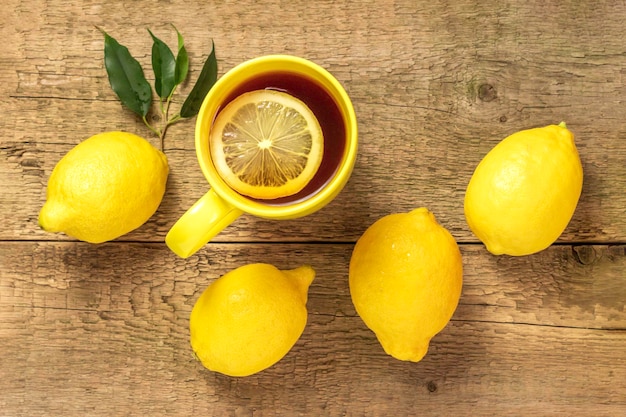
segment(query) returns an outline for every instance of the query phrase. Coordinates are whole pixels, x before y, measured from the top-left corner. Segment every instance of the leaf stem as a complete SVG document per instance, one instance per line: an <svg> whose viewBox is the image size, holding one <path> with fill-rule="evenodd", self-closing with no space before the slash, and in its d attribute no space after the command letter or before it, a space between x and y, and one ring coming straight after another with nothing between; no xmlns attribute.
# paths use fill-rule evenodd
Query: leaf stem
<svg viewBox="0 0 626 417"><path fill-rule="evenodd" d="M173 124L180 120L182 118L180 114L177 114L173 116L166 122L169 124Z"/></svg>
<svg viewBox="0 0 626 417"><path fill-rule="evenodd" d="M165 126L164 126L160 136L161 148L162 151L164 151L164 140L165 134L169 126L169 124L165 124Z"/></svg>
<svg viewBox="0 0 626 417"><path fill-rule="evenodd" d="M146 116L145 115L141 117L145 125L155 134L160 137L161 136L161 132L157 129L154 128L147 120Z"/></svg>

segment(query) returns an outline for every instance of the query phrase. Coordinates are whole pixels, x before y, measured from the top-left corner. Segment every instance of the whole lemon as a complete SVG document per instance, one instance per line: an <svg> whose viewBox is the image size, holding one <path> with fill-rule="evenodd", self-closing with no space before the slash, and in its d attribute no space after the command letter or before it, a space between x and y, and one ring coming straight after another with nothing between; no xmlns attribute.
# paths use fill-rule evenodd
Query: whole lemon
<svg viewBox="0 0 626 417"><path fill-rule="evenodd" d="M374 222L358 240L352 254L349 269L349 283L352 300L357 312L364 322L375 334L386 353L397 359L417 362L421 360L427 352L430 340L446 326L458 305L462 287L462 258L457 244L451 234L437 222L433 214L425 208L419 208L410 212L390 214Z"/></svg>
<svg viewBox="0 0 626 417"><path fill-rule="evenodd" d="M504 254L520 256L538 252L550 246L562 233L572 218L581 193L583 181L583 171L573 134L561 123L517 132L501 141L484 157L475 170L466 190L464 209L467 222L471 230L486 246L489 251L496 255Z"/></svg>
<svg viewBox="0 0 626 417"><path fill-rule="evenodd" d="M303 333L307 320L307 311L306 306L308 289L314 278L315 272L309 265L289 270L280 270L271 264L257 263L242 266L227 273L209 285L196 302L190 316L190 342L195 355L207 369L231 376L248 376L261 371L275 364L287 354Z"/></svg>
<svg viewBox="0 0 626 417"><path fill-rule="evenodd" d="M155 148L146 140L134 134L117 131L96 134L80 143L63 156L52 171L47 188L47 200L39 213L39 224L45 230L51 232L62 232L80 240L92 243L100 243L117 238L141 226L152 216L159 206L165 191L166 182L169 170L167 160L163 153Z"/></svg>

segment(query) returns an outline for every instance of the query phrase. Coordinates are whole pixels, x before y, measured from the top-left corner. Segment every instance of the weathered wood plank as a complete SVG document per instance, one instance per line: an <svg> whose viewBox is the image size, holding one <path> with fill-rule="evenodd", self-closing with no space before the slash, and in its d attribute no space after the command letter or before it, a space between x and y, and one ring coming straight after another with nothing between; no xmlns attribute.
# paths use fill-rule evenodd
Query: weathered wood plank
<svg viewBox="0 0 626 417"><path fill-rule="evenodd" d="M625 246L553 247L534 256L521 258L493 257L475 245L462 245L466 278L460 305L451 322L432 342L428 356L417 365L388 358L352 308L347 282L347 270L352 244L213 244L210 251L184 261L175 257L163 245L112 243L99 246L69 243L0 243L0 392L2 413L13 416L90 414L94 416L147 413L182 415L198 411L210 415L239 415L253 409L261 415L398 415L420 411L425 414L520 415L619 415L626 410L626 366L623 355L626 338L626 317L623 272L626 265ZM206 371L193 359L188 343L188 316L195 300L207 284L232 268L253 261L267 261L286 268L309 262L318 270L308 300L309 324L293 350L276 366L249 378L233 379Z"/></svg>
<svg viewBox="0 0 626 417"><path fill-rule="evenodd" d="M430 208L444 225L461 241L476 241L465 223L463 212L463 195L472 170L481 155L483 145L470 143L463 150L453 144L459 139L451 134L440 139L436 147L398 135L384 146L369 143L379 134L364 127L361 135L362 145L353 176L344 190L331 205L312 217L279 224L246 216L217 238L224 240L332 240L339 241L354 240L377 218L390 212L407 210L424 205ZM101 119L96 127L83 126L83 136L75 137L72 128L73 121L62 116L72 113L73 101L28 100L29 110L10 127L14 137L3 136L0 148L0 174L3 180L0 196L6 209L1 215L4 227L0 232L2 239L31 238L60 239L39 230L36 221L37 214L45 199L45 185L52 169L65 152L81 140L100 131L122 129L143 134L140 123L121 124L106 122L124 117L122 108L104 110L102 104L82 104L80 123L89 124L92 116L98 113ZM626 142L607 137L606 146L581 150L585 163L585 184L579 206L570 225L562 237L561 241L622 241L626 235L624 188L626 165L620 162L626 159ZM198 167L194 151L189 147L193 139L193 125L181 125L170 129L169 137L188 148L165 150L172 168L168 190L157 216L145 227L124 239L160 241L174 221L209 188ZM65 125L62 136L49 126ZM23 100L12 100L18 106L26 104Z"/></svg>
<svg viewBox="0 0 626 417"><path fill-rule="evenodd" d="M179 302L187 297L194 298L210 282L236 266L254 262L272 262L285 269L309 262L318 272L318 277L310 292L319 314L354 315L347 287L347 276L352 244L209 244L206 250L186 260L179 259L162 244L147 245L112 243L100 245L43 242L39 243L1 243L2 262L3 304L8 307L14 304L23 307L88 310L108 312L140 308L131 294L139 286L146 296L153 290L159 291L144 300L142 308L168 307L157 298L175 298ZM456 320L468 320L593 329L626 328L626 288L623 284L623 272L626 267L626 246L554 246L535 255L524 257L493 256L477 245L462 245L465 279L462 300L455 316ZM175 307L186 309L191 300Z"/></svg>

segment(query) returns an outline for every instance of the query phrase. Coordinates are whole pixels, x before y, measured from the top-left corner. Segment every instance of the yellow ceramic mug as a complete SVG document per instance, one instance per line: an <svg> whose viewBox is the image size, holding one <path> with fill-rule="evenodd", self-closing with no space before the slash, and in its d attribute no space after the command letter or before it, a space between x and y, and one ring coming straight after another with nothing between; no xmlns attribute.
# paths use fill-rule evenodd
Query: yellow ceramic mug
<svg viewBox="0 0 626 417"><path fill-rule="evenodd" d="M195 147L200 166L211 187L174 225L166 236L166 243L173 252L184 258L192 255L243 213L271 219L293 219L313 213L328 204L342 189L350 177L357 156L357 121L351 101L340 83L325 69L305 59L287 55L268 55L247 61L233 68L220 78L206 96L197 117L195 135ZM285 90L307 103L320 122L324 137L324 156L320 168L305 190L292 198L285 198L278 200L256 200L242 195L231 189L218 174L212 161L209 146L209 134L217 113L229 102L244 92L264 88Z"/></svg>

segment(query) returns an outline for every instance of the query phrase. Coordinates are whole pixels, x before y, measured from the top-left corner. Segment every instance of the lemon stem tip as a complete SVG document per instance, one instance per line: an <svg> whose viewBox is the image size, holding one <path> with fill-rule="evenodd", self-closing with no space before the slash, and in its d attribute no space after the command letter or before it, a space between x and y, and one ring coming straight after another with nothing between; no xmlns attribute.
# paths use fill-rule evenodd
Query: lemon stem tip
<svg viewBox="0 0 626 417"><path fill-rule="evenodd" d="M315 271L312 267L308 265L304 265L294 269L283 271L286 274L296 282L299 288L304 292L306 292L311 284L315 277Z"/></svg>

